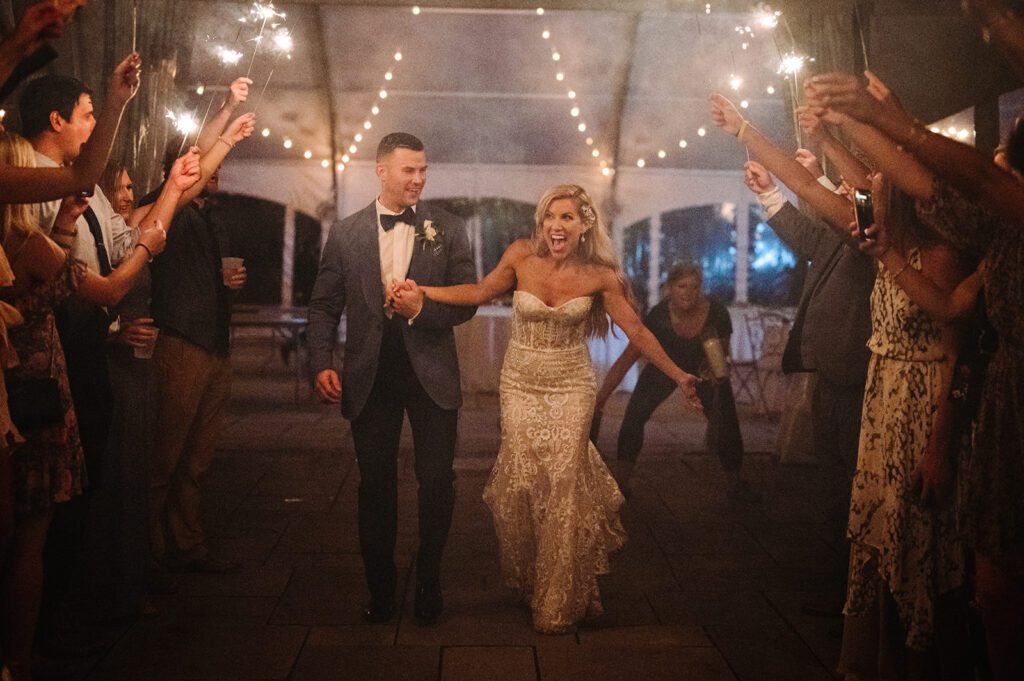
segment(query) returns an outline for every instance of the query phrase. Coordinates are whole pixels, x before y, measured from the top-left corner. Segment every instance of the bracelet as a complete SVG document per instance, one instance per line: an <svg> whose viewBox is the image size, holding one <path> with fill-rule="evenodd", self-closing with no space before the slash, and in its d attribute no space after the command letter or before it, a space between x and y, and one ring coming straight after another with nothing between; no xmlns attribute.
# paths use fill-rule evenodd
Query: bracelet
<svg viewBox="0 0 1024 681"><path fill-rule="evenodd" d="M910 261L906 261L902 268L899 269L892 277L894 282L905 272L910 265Z"/></svg>
<svg viewBox="0 0 1024 681"><path fill-rule="evenodd" d="M52 234L69 237L76 237L78 232L74 231L68 231L59 229L55 227L52 230Z"/></svg>
<svg viewBox="0 0 1024 681"><path fill-rule="evenodd" d="M154 259L154 256L150 248L143 243L140 242L136 244L136 248L141 247L147 252L148 258L147 262L152 263Z"/></svg>
<svg viewBox="0 0 1024 681"><path fill-rule="evenodd" d="M749 126L747 119L743 119L740 127L736 135L737 139L742 140L742 136L745 131Z"/></svg>
<svg viewBox="0 0 1024 681"><path fill-rule="evenodd" d="M222 142L226 144L229 148L233 148L235 145L222 136L218 136L217 140Z"/></svg>

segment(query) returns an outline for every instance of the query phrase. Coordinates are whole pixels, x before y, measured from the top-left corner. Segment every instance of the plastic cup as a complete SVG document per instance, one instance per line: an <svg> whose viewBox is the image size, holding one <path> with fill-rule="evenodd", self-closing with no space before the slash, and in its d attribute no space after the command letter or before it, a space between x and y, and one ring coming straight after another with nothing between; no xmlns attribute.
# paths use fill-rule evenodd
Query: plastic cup
<svg viewBox="0 0 1024 681"><path fill-rule="evenodd" d="M137 359L152 359L158 335L159 335L159 328L152 326L154 334L145 346L137 346L133 347L133 356Z"/></svg>
<svg viewBox="0 0 1024 681"><path fill-rule="evenodd" d="M239 257L222 257L221 259L223 280L224 286L230 286L230 278L235 275L239 269L243 267L244 259Z"/></svg>

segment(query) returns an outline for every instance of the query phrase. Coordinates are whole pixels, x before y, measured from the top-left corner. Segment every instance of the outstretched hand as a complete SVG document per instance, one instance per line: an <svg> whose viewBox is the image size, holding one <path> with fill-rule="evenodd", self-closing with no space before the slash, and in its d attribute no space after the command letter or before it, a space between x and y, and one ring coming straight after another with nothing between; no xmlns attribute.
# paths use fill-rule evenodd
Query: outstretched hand
<svg viewBox="0 0 1024 681"><path fill-rule="evenodd" d="M21 54L27 55L31 54L42 45L43 41L60 38L65 27L65 20L61 13L54 5L47 3L35 3L27 7L11 38Z"/></svg>
<svg viewBox="0 0 1024 681"><path fill-rule="evenodd" d="M744 121L743 117L733 103L723 95L716 93L709 98L710 106L710 111L712 120L716 126L735 136L739 134L740 129Z"/></svg>
<svg viewBox="0 0 1024 681"><path fill-rule="evenodd" d="M699 380L694 374L684 373L684 377L677 382L683 397L684 402L689 409L696 413L703 413L703 406L697 394L696 388Z"/></svg>

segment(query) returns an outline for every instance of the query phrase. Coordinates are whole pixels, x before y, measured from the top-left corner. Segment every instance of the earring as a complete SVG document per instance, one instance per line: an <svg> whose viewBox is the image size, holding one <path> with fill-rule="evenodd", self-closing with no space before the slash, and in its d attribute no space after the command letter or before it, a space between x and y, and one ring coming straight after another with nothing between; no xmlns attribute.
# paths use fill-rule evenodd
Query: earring
<svg viewBox="0 0 1024 681"><path fill-rule="evenodd" d="M584 232L582 235L581 233L580 242L582 243L586 241L586 237Z"/></svg>

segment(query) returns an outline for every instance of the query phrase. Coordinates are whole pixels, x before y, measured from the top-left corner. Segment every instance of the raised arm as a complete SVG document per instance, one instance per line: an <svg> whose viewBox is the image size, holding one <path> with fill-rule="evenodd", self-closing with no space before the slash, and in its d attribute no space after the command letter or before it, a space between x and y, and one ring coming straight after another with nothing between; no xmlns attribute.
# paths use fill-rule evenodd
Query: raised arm
<svg viewBox="0 0 1024 681"><path fill-rule="evenodd" d="M835 166L844 179L852 186L864 188L870 187L869 168L864 164L826 128L823 121L812 113L808 107L802 106L797 108L798 121L801 128L810 138L818 143L826 156Z"/></svg>
<svg viewBox="0 0 1024 681"><path fill-rule="evenodd" d="M428 300L451 305L479 306L487 303L513 288L516 283L516 268L532 251L528 240L517 240L507 248L497 266L481 280L477 283L463 284L453 286L437 287L424 286L420 287Z"/></svg>
<svg viewBox="0 0 1024 681"><path fill-rule="evenodd" d="M222 106L204 125L194 145L200 149L200 154L204 154L211 149L225 130L232 115L239 106L247 100L249 92L249 87L253 81L246 77L241 77L234 80L230 86L228 93Z"/></svg>
<svg viewBox="0 0 1024 681"><path fill-rule="evenodd" d="M632 345L646 358L679 386L686 402L695 411L701 411L702 407L696 393L697 377L682 370L668 356L652 332L644 325L633 307L626 298L621 281L613 270L609 269L601 274L601 293L606 311L617 326L623 330Z"/></svg>
<svg viewBox="0 0 1024 681"><path fill-rule="evenodd" d="M56 168L22 168L0 163L0 193L8 203L36 203L49 201L91 190L99 179L106 165L109 152L125 106L135 94L139 85L139 72L141 64L138 54L133 53L124 59L116 68L107 91L106 101L93 132L75 163L71 166Z"/></svg>
<svg viewBox="0 0 1024 681"><path fill-rule="evenodd" d="M746 121L732 103L722 95L716 94L711 96L711 116L716 125L739 139L764 165L780 181L792 190L797 196L811 205L833 229L839 238L850 239L845 227L852 216L852 205L844 198L823 187L795 160L783 152Z"/></svg>
<svg viewBox="0 0 1024 681"><path fill-rule="evenodd" d="M870 95L854 75L833 73L813 77L808 86L809 104L818 115L825 115L828 109L836 110L877 129L914 156L935 175L944 179L971 201L984 205L994 214L1019 225L1023 219L1020 207L1024 204L1024 185L974 148L930 131L900 108L880 102Z"/></svg>
<svg viewBox="0 0 1024 681"><path fill-rule="evenodd" d="M59 38L64 29L65 24L63 16L51 3L35 3L26 8L13 33L0 43L0 84L6 91L7 81L21 62L32 55L43 45L45 40Z"/></svg>

